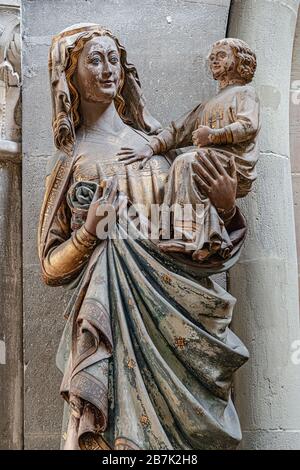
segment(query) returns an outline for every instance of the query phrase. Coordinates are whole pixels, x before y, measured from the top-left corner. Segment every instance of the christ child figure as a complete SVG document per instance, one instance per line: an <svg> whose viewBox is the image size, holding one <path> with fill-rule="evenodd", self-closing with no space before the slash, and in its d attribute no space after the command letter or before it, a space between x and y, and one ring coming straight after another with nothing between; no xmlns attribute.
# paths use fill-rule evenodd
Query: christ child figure
<svg viewBox="0 0 300 470"><path fill-rule="evenodd" d="M258 140L260 125L260 103L254 88L250 85L256 70L256 55L245 42L239 39L227 38L217 42L212 46L208 60L213 78L218 81L219 90L216 96L199 105L156 135L141 149L125 149L120 152L120 159L129 164L138 160L143 160L140 168L144 168L150 158L154 155L164 154L173 149L191 147L179 155L172 162L164 196L164 212L169 209L171 218L171 231L166 231L163 223L159 248L165 252L179 252L190 253L193 259L201 262L216 254L224 258L229 258L233 246L226 229L235 215L235 206L222 210L212 204L209 198L208 184L211 173L205 170L217 166L219 171L237 175L237 198L247 196L256 177L256 165L259 153Z"/></svg>

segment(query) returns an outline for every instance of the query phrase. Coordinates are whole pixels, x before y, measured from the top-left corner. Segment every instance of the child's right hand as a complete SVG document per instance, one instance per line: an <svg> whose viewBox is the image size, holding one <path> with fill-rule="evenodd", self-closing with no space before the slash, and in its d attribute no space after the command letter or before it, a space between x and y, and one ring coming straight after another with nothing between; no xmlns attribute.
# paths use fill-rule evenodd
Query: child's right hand
<svg viewBox="0 0 300 470"><path fill-rule="evenodd" d="M149 144L145 144L145 145L139 148L135 149L127 147L122 147L120 151L118 153L117 152L118 160L123 162L126 165L130 164L136 161L142 160L142 161L139 167L141 169L145 166L146 162L153 156L153 151L150 145Z"/></svg>
<svg viewBox="0 0 300 470"><path fill-rule="evenodd" d="M211 142L209 138L209 137L213 132L211 128L207 126L199 126L199 128L195 130L192 134L193 144L200 147L204 147L212 143Z"/></svg>

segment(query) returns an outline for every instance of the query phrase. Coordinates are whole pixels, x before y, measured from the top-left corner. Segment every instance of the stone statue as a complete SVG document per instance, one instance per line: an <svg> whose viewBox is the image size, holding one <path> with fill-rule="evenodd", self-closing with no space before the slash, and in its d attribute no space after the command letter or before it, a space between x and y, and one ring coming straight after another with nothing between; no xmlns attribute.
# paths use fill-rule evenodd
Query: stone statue
<svg viewBox="0 0 300 470"><path fill-rule="evenodd" d="M205 188L200 185L223 220L231 245L230 256L224 258L217 252L201 262L184 253L164 253L159 246L160 240L139 236L143 222L152 218L151 205L163 204L172 161L165 148L157 152L151 148L151 158L142 167L137 160L126 165L119 158L124 149L139 149L154 142L161 142L160 125L147 111L136 68L128 62L126 50L111 32L95 24L78 24L65 30L52 39L49 63L53 110L53 131L57 153L49 170L39 229L39 253L44 281L50 286L66 285L74 292L65 314L66 324L57 355L57 363L63 374L61 392L67 404L64 416L64 449L235 449L241 438L239 422L231 398L233 373L247 361L247 349L229 328L235 299L211 279L210 275L228 270L237 260L245 237L246 223L235 203L238 180L234 160L228 172L219 163L219 155L224 149L212 151L209 165L206 151L196 162L207 176ZM140 225L128 213L116 218L115 226L119 236L103 238L98 236L98 227L105 219L102 209L109 206L117 210L124 201L130 206L141 205ZM181 135L175 147L182 147L190 142L190 128L185 137ZM224 119L230 96L224 108ZM201 125L208 124L202 117Z"/></svg>
<svg viewBox="0 0 300 470"><path fill-rule="evenodd" d="M159 248L165 252L177 252L190 253L194 260L202 261L217 253L224 258L229 257L233 247L226 228L234 214L235 207L230 207L222 214L212 204L209 198L207 182L208 177L207 168L211 168L211 159L223 174L227 168L232 175L232 162L235 161L237 172L237 197L247 196L256 177L256 165L259 153L257 136L260 128L260 109L259 100L255 91L249 84L252 80L256 69L256 55L243 40L228 38L217 42L213 45L209 57L209 64L214 79L218 81L220 90L217 96L198 106L155 136L141 149L123 149L120 153L120 160L128 163L142 159L146 162L154 154L163 154L172 149L189 145L193 143L199 147L200 151L193 150L178 157L173 162L164 197L164 204L168 207L192 205L193 210L189 217L183 211L177 212L173 210L172 216L173 236L170 240L159 243ZM202 209L197 219L196 206Z"/></svg>

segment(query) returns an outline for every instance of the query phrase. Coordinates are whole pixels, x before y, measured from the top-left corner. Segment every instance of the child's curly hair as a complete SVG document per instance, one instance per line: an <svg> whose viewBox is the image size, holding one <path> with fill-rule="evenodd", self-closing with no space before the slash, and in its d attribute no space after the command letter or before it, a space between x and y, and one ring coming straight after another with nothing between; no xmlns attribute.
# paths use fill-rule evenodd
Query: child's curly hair
<svg viewBox="0 0 300 470"><path fill-rule="evenodd" d="M237 71L242 79L246 81L246 83L250 83L253 79L256 69L257 65L256 54L251 49L247 43L240 39L232 38L226 38L216 42L213 47L220 45L229 45L238 61Z"/></svg>

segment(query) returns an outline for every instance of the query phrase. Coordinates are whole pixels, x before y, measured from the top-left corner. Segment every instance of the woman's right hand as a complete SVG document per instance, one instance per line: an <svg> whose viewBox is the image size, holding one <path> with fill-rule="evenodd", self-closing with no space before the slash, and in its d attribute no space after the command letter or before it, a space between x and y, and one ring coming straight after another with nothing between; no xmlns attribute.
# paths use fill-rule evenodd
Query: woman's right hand
<svg viewBox="0 0 300 470"><path fill-rule="evenodd" d="M153 151L150 145L146 144L141 147L136 149L135 149L127 147L122 147L120 151L118 152L117 156L119 157L118 160L123 162L126 165L130 164L136 161L142 160L142 161L139 167L141 169L145 166L146 162L153 156Z"/></svg>
<svg viewBox="0 0 300 470"><path fill-rule="evenodd" d="M118 188L118 180L116 176L107 184L104 190L103 194L100 198L101 189L99 186L94 196L89 208L85 225L86 230L90 233L95 236L99 233L99 229L98 224L105 220L106 224L109 216L107 213L110 210L115 210L115 204L117 196ZM101 210L97 209L101 208Z"/></svg>
<svg viewBox="0 0 300 470"><path fill-rule="evenodd" d="M234 208L236 199L237 183L237 171L234 157L230 158L228 170L225 169L214 151L210 150L206 153L199 149L198 153L199 157L197 164L192 165L195 172L195 178L201 189L207 196L216 208L222 211L229 211Z"/></svg>

